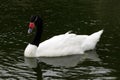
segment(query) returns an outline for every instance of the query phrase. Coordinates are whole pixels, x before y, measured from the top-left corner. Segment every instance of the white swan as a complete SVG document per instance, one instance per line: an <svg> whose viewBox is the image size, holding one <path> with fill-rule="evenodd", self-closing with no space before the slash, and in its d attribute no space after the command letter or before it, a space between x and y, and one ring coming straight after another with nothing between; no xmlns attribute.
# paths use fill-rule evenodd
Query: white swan
<svg viewBox="0 0 120 80"><path fill-rule="evenodd" d="M78 35L68 32L67 33L55 36L45 41L40 43L40 40L42 32L42 19L38 16L32 16L31 19L31 23L30 21L28 33L32 32L32 30L36 25L37 30L36 28L36 34L34 40L29 44L28 45L25 50L24 55L26 57L50 57L63 56L75 54L84 54L85 51L94 49L96 45L99 40L101 35L103 32L103 30L101 30L90 35Z"/></svg>

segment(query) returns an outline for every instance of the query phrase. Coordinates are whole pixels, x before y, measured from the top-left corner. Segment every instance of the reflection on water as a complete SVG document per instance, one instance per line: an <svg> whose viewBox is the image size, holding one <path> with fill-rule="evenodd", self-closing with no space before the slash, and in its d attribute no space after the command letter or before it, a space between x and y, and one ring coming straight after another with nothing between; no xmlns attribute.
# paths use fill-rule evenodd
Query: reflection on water
<svg viewBox="0 0 120 80"><path fill-rule="evenodd" d="M40 57L39 60L40 62L44 62L50 65L53 65L57 67L58 66L71 67L77 66L77 64L82 62L86 60L87 59L94 61L100 61L100 60L97 54L96 55L96 51L89 51L91 52L86 52L86 53L81 55L77 54L78 55L72 55L60 57Z"/></svg>
<svg viewBox="0 0 120 80"><path fill-rule="evenodd" d="M79 79L107 79L107 80L110 79L116 79L116 77L110 77L106 76L109 75L112 71L112 69L107 69L101 66L102 67L98 66L93 65L95 66L90 65L92 66L80 66L82 65L86 62L89 61L93 62L93 64L97 62L98 64L100 61L100 59L96 52L97 51L89 51L87 52L83 55L73 55L69 56L55 57L45 57L33 58L29 58L25 57L25 63L28 67L33 69L36 72L37 76L37 80L41 80L43 78L46 80L51 80L58 79L63 80L67 78L72 79L77 79L77 77L81 77ZM103 76L104 74L104 78Z"/></svg>
<svg viewBox="0 0 120 80"><path fill-rule="evenodd" d="M37 80L42 80L42 73L40 65L37 60L36 58L29 58L25 57L24 60L25 60L25 64L30 68L31 68L36 72Z"/></svg>
<svg viewBox="0 0 120 80"><path fill-rule="evenodd" d="M78 65L78 64L83 62L87 60L94 61L100 61L100 59L96 52L97 51L89 51L84 54L82 54L78 55L80 54L72 55L57 57L45 57L33 58L29 58L25 57L25 63L31 68L36 68L38 65L38 63L44 62L45 64L52 65L55 67L68 67L66 68L70 67L74 67Z"/></svg>

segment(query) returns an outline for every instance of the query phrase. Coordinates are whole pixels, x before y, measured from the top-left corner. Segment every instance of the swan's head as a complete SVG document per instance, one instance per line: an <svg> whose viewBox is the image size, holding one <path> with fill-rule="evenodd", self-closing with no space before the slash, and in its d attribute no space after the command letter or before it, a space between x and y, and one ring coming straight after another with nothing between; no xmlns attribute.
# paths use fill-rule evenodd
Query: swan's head
<svg viewBox="0 0 120 80"><path fill-rule="evenodd" d="M37 29L43 28L42 27L43 23L43 19L42 21L41 17L37 16L31 16L29 26L28 33L31 33L32 31L35 27L35 25Z"/></svg>

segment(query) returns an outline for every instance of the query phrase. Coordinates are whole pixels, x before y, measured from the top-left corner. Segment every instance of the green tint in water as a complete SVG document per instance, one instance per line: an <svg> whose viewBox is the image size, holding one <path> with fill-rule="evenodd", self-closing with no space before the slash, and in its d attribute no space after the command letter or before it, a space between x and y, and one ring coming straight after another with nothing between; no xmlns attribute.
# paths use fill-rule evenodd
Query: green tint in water
<svg viewBox="0 0 120 80"><path fill-rule="evenodd" d="M82 58L78 63L70 68L60 67L54 67L54 65L51 66L47 65L47 62L40 64L42 69L43 77L43 79L48 80L46 79L55 80L68 80L93 79L110 80L119 79L120 69L120 58L119 60L120 53L119 55L120 46L119 48L120 42L120 9L120 1L116 0L62 0L30 0L32 1L26 0L16 0L18 1L12 0L7 0L5 1L1 0L0 3L0 25L1 23L0 30L0 80L10 79L15 80L19 79L20 80L35 80L38 75L35 75L36 73L24 63L24 54L23 56L24 49L34 35L28 35L27 32L29 20L30 16L35 14L40 15L41 15L44 21L44 32L42 37L42 41L43 41L55 35L64 33L70 30L78 34L90 34L101 29L105 30L100 42L98 43L97 48L97 53L96 53L99 57L100 61L90 61L88 58L87 60ZM93 59L96 57L92 57Z"/></svg>

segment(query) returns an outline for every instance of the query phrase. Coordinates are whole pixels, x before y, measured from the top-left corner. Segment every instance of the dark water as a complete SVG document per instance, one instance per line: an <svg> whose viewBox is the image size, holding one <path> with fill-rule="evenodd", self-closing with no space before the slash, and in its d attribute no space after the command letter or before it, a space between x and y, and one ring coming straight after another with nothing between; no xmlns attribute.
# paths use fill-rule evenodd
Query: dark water
<svg viewBox="0 0 120 80"><path fill-rule="evenodd" d="M0 80L36 80L37 78L41 78L44 80L120 80L119 75L120 77L120 57L119 59L120 53L120 1L118 0L30 0L0 0L0 35ZM24 58L24 57L23 53L25 48L31 39L34 34L28 35L27 32L29 20L29 17L34 14L39 14L44 20L44 32L42 37L42 41L43 41L55 35L64 33L70 30L77 34L90 34L101 29L104 29L104 33L101 38L101 41L98 43L96 51L91 51L82 56L80 55L69 56L54 58L42 58L38 61L34 58ZM40 62L39 64L37 63Z"/></svg>

